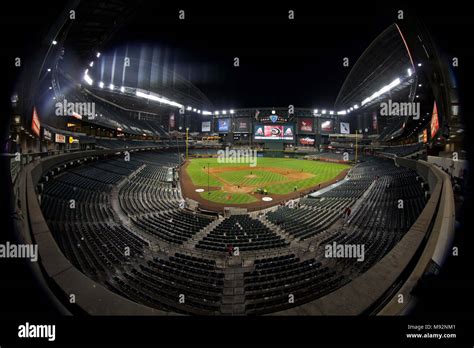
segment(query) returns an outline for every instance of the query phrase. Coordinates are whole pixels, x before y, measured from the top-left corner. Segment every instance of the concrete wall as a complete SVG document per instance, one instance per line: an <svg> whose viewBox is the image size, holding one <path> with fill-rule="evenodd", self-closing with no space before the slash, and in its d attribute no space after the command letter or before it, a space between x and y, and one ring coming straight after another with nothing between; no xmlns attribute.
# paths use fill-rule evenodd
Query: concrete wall
<svg viewBox="0 0 474 348"><path fill-rule="evenodd" d="M446 157L428 156L428 162L436 165L444 169L447 169L449 173L454 176L459 178L463 176L463 172L468 169L468 161L459 159L455 161L450 157L448 158Z"/></svg>

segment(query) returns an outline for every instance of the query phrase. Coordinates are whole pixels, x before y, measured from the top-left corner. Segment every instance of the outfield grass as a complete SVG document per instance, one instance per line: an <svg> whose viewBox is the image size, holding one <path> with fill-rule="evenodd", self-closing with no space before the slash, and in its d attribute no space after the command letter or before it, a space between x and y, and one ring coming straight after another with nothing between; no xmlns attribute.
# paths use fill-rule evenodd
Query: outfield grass
<svg viewBox="0 0 474 348"><path fill-rule="evenodd" d="M258 158L257 167L251 167L247 164L228 164L218 163L216 158L190 159L187 171L194 185L204 187L209 186L222 188L218 190L213 190L209 195L206 191L200 195L204 198L219 203L244 204L258 201L251 193L231 193L221 190L226 184L255 187L267 189L269 195L281 195L294 192L295 186L298 191L313 187L337 177L344 170L350 167L344 164L284 158ZM228 171L211 174L218 168L228 168ZM291 178L285 177L286 169L292 174ZM208 164L212 172L208 177ZM278 168L279 172L272 172L273 168ZM233 172L230 168L241 167ZM306 178L298 179L299 173ZM243 166L248 166L248 169L241 170Z"/></svg>
<svg viewBox="0 0 474 348"><path fill-rule="evenodd" d="M224 191L220 190L210 191L210 193L206 192L200 193L201 197L212 202L226 204L224 203L239 204L246 204L250 203L257 202L257 199L252 195L244 193L228 193Z"/></svg>
<svg viewBox="0 0 474 348"><path fill-rule="evenodd" d="M218 174L219 178L231 183L238 184L244 186L264 186L266 183L283 182L287 180L285 176L280 174L268 171L260 170L255 170L250 169L246 170L241 170L233 172L226 172Z"/></svg>

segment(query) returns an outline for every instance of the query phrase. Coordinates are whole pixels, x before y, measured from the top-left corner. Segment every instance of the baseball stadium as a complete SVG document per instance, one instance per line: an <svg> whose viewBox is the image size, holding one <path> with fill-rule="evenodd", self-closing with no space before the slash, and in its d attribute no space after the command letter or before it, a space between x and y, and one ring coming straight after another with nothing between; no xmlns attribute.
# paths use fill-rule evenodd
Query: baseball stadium
<svg viewBox="0 0 474 348"><path fill-rule="evenodd" d="M268 17L257 15L242 29L240 15L215 17L215 22L191 7L181 10L142 2L73 0L58 6L46 29L37 31L42 40L31 40L13 89L3 162L8 178L5 188L11 197L9 253L18 245L38 246L38 262L28 262L25 292L33 286L56 314L80 316L402 316L419 310L428 282L435 278L450 258L462 211L463 197L468 170L467 152L463 146L465 130L455 70L427 24L407 11L403 20L385 15L382 25L369 21L340 42L323 38L325 23L305 15L295 42L295 58L275 46L284 38L293 14L287 10ZM304 58L308 25L315 29L319 41ZM214 38L217 25L227 37L228 45ZM253 33L239 39L239 28ZM340 46L350 51L346 62ZM341 16L340 26L352 28ZM278 68L284 62L296 68ZM281 60L264 62L266 56Z"/></svg>

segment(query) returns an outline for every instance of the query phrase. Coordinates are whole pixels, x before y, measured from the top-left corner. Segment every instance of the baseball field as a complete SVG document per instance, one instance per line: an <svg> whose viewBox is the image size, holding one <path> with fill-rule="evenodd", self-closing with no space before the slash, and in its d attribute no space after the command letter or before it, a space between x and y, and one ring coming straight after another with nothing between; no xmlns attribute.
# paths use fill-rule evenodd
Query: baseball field
<svg viewBox="0 0 474 348"><path fill-rule="evenodd" d="M185 169L186 173L192 183L192 190L198 193L202 199L219 204L244 205L259 202L266 197L277 200L282 197L293 196L309 189L316 188L321 184L330 182L348 170L350 166L345 164L333 163L286 158L258 158L256 166L252 167L248 164L220 163L217 158L195 158L189 159Z"/></svg>

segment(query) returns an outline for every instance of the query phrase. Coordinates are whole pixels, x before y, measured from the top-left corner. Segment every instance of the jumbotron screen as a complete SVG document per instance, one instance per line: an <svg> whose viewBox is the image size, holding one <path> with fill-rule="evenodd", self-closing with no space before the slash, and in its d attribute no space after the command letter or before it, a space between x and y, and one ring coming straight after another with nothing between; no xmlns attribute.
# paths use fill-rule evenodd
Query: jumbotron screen
<svg viewBox="0 0 474 348"><path fill-rule="evenodd" d="M294 130L292 125L255 125L254 132L254 139L257 140L290 140L288 141L294 140Z"/></svg>
<svg viewBox="0 0 474 348"><path fill-rule="evenodd" d="M222 133L226 133L229 132L230 128L230 119L228 118L224 118L226 119L219 119L218 122L218 132Z"/></svg>

